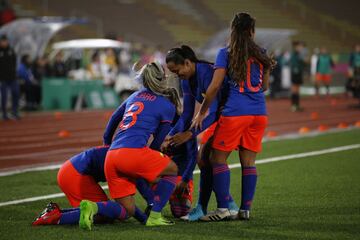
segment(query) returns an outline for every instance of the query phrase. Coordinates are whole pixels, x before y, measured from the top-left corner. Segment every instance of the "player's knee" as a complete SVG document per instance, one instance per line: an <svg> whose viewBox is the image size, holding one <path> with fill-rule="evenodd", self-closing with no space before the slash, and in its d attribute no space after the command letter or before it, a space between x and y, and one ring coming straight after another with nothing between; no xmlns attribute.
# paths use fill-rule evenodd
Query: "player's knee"
<svg viewBox="0 0 360 240"><path fill-rule="evenodd" d="M255 166L255 159L242 159L241 162L241 166L244 167L251 167Z"/></svg>
<svg viewBox="0 0 360 240"><path fill-rule="evenodd" d="M178 168L176 164L174 163L176 162L171 161L168 167L170 168L168 169L170 173L175 174L179 173L178 172Z"/></svg>

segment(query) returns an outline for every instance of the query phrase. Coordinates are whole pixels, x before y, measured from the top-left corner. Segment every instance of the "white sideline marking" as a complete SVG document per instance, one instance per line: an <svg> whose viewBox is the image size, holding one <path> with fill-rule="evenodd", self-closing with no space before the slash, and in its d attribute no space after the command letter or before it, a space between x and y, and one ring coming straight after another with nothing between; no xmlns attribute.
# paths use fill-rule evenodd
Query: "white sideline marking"
<svg viewBox="0 0 360 240"><path fill-rule="evenodd" d="M332 133L350 131L357 128L354 127L350 127L346 129L331 129L325 132L319 132L317 131L311 132L307 134L301 135L297 133L284 134L284 135L279 136L271 138L264 137L263 142L269 142L276 141L293 139L297 139L313 137L323 135L330 133ZM48 165L48 164L45 166L31 167L31 166L26 168L20 169L1 172L0 173L0 177L13 175L23 173L36 171L40 171L55 170L60 168L62 164L54 164ZM47 155L54 153L62 153L61 150L51 150L53 151L49 151L40 153L28 154L22 155L22 157L36 156ZM69 148L71 149L63 149L66 150L72 151L75 150L74 148ZM80 149L79 151L83 150L81 149L83 148L76 148L76 149ZM20 156L18 155L15 157L17 158ZM2 160L1 156L0 160ZM10 158L13 157L12 155Z"/></svg>
<svg viewBox="0 0 360 240"><path fill-rule="evenodd" d="M354 145L349 145L320 150L303 153L295 154L288 155L268 158L256 161L256 164L262 164L274 162L287 160L312 156L320 155L337 152L360 148L360 144L352 144ZM40 200L55 198L66 196L62 193L58 193L56 194L45 195L41 196L28 198L24 199L16 200L6 202L2 202L0 203L0 207L3 206L19 204L23 203L32 202ZM233 169L234 168L238 168L242 166L238 163L237 164L233 164L229 165L229 168ZM200 172L199 170L196 170L192 173L197 174L201 173ZM104 186L103 189L108 189L108 186Z"/></svg>

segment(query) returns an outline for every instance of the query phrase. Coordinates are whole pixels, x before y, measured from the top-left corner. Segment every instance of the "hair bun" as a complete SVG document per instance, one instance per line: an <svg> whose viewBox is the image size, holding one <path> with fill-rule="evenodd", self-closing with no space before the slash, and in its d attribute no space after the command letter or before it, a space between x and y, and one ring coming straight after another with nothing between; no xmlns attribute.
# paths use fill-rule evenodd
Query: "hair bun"
<svg viewBox="0 0 360 240"><path fill-rule="evenodd" d="M242 12L243 13L240 13L236 14L235 21L235 26L238 30L242 31L246 31L252 28L253 22L254 22L254 18L251 17L250 14Z"/></svg>

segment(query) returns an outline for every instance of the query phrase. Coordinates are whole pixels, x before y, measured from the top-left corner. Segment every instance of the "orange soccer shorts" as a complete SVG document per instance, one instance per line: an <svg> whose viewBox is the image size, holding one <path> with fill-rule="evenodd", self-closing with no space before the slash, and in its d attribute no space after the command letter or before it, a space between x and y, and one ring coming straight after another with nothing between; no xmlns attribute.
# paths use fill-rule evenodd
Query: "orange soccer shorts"
<svg viewBox="0 0 360 240"><path fill-rule="evenodd" d="M329 74L323 74L317 73L316 76L316 81L326 83L324 84L329 84L331 81L331 75Z"/></svg>
<svg viewBox="0 0 360 240"><path fill-rule="evenodd" d="M152 183L168 165L171 160L169 157L159 152L146 147L143 148L121 148L108 151L105 162L105 173L109 188L110 194L113 199L125 197L136 194L136 178L143 178Z"/></svg>
<svg viewBox="0 0 360 240"><path fill-rule="evenodd" d="M207 142L213 135L217 125L217 122L216 122L214 123L210 126L210 127L205 130L201 138L201 139L200 143L202 144L206 144Z"/></svg>
<svg viewBox="0 0 360 240"><path fill-rule="evenodd" d="M95 180L92 176L88 175L83 175L76 170L73 166L69 160L63 164L59 170L57 177L58 184L61 190L63 191L72 207L78 207L81 201L85 199L90 200L96 202L109 200L107 196L99 184Z"/></svg>
<svg viewBox="0 0 360 240"><path fill-rule="evenodd" d="M240 147L247 149L254 152L260 152L262 144L261 143L264 132L267 125L267 116L262 116L250 115L248 116L221 116L218 122L218 126L215 131L214 135L213 148L223 151L232 151Z"/></svg>

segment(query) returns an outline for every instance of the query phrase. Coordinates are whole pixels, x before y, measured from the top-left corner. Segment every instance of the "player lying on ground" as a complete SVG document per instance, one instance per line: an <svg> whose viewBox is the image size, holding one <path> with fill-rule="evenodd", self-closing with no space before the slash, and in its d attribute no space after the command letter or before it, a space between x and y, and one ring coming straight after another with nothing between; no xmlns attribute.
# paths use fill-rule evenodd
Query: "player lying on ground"
<svg viewBox="0 0 360 240"><path fill-rule="evenodd" d="M32 225L51 225L78 224L80 217L80 210L79 205L82 200L86 199L103 204L109 202L109 199L99 184L99 182L106 182L104 170L104 165L106 154L110 146L100 146L98 147L91 148L81 153L76 155L64 163L59 170L57 178L58 184L60 188L66 196L70 204L74 208L62 209L55 203L49 203L45 210L36 218ZM101 223L111 222L115 219L124 220L121 215L118 219L116 215L110 218L102 216L95 216L95 223ZM136 209L134 217L141 222L145 223L147 216L137 208Z"/></svg>
<svg viewBox="0 0 360 240"><path fill-rule="evenodd" d="M81 228L91 230L93 222L93 216L96 214L107 216L112 215L115 210L117 215L132 216L135 214L134 194L136 193L136 179L143 178L150 182L154 182L158 177L160 179L154 192L154 204L145 225L148 226L172 225L172 222L162 217L161 212L175 188L178 168L175 163L167 156L146 146L150 136L154 136L153 143L161 143L169 131L176 112L180 112L180 103L178 95L175 89L166 87L166 79L164 70L160 64L156 63L151 63L144 66L141 70L138 76L143 84L144 88L131 95L113 114L106 128L104 135L104 144L111 144L105 160L105 174L109 187L110 195L116 201L109 204L100 206L93 201L83 200L80 205L81 210L80 221L79 223ZM117 127L118 130L114 138L113 137Z"/></svg>
<svg viewBox="0 0 360 240"><path fill-rule="evenodd" d="M196 136L205 129L209 127L217 121L219 109L227 95L228 87L224 86L217 96L216 100L212 104L210 108L209 115L204 119L203 128L196 131L188 131L194 114L196 102L201 103L205 95L207 89L212 79L214 71L212 64L198 59L194 52L190 47L183 45L183 46L171 49L166 56L167 67L181 79L181 85L184 97L183 104L184 110L179 120L169 133L165 141L164 147L168 144L172 144L179 145L185 142L188 144L192 142L196 142ZM197 206L186 216L181 219L195 221L204 216L207 212L207 208L213 187L212 181L213 175L213 170L208 160L208 155L209 151L203 151L205 144L213 133L215 127L215 123L206 133L200 147L198 158L198 163L200 170L200 176L199 197ZM229 205L233 216L237 216L238 208L230 195L229 200Z"/></svg>

